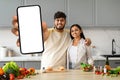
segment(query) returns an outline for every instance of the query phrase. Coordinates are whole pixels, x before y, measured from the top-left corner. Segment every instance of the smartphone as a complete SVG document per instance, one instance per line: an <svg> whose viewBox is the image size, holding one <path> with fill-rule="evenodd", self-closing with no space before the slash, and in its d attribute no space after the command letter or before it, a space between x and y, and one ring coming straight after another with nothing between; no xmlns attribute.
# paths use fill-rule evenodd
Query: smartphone
<svg viewBox="0 0 120 80"><path fill-rule="evenodd" d="M23 54L27 54L42 53L44 50L44 44L43 37L42 24L41 9L42 8L38 5L29 5L27 6L19 6L17 9L18 26L19 33L20 47L20 52Z"/></svg>

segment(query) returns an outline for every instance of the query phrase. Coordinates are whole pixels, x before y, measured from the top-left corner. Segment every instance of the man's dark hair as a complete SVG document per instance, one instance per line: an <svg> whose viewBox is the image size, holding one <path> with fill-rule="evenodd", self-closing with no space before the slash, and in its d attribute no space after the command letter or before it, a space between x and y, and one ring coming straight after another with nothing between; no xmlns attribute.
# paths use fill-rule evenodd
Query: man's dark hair
<svg viewBox="0 0 120 80"><path fill-rule="evenodd" d="M58 18L62 18L66 19L66 14L63 12L59 11L54 14L54 19Z"/></svg>

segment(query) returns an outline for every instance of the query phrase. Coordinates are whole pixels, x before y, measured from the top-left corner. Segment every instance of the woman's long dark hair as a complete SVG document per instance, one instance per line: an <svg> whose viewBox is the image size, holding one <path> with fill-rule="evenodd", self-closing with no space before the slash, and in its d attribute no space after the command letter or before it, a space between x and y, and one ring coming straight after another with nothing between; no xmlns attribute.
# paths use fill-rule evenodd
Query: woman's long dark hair
<svg viewBox="0 0 120 80"><path fill-rule="evenodd" d="M78 27L81 31L82 30L81 26L78 24L73 24L70 28L70 36L73 40L73 38L71 34L71 28L74 26ZM82 33L80 35L81 38L85 39L85 37L83 33L83 30Z"/></svg>

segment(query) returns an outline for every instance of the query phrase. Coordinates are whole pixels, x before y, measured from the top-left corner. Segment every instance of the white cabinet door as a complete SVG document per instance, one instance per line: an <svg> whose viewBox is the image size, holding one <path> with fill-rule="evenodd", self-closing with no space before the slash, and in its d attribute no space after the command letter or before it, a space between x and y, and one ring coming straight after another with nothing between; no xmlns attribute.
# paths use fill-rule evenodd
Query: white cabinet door
<svg viewBox="0 0 120 80"><path fill-rule="evenodd" d="M67 26L71 26L72 24L77 23L81 25L82 27L87 26L87 27L92 26L120 26L120 0L25 0L25 5L32 4L30 5L35 5L37 4L41 6L42 12L42 20L47 22L48 26L53 26L54 14L57 11L62 11L66 13L67 17Z"/></svg>
<svg viewBox="0 0 120 80"><path fill-rule="evenodd" d="M69 26L75 23L77 23L81 25L82 26L93 26L94 24L94 0L68 0L68 10L67 8L68 12L68 24Z"/></svg>
<svg viewBox="0 0 120 80"><path fill-rule="evenodd" d="M42 20L48 23L46 24L51 27L53 26L54 16L55 12L60 11L66 12L66 0L25 0L25 5L40 5L41 6L42 16Z"/></svg>
<svg viewBox="0 0 120 80"><path fill-rule="evenodd" d="M0 0L0 27L8 27L12 26L12 19L13 15L16 15L16 8L20 5L22 5L23 1L24 0Z"/></svg>
<svg viewBox="0 0 120 80"><path fill-rule="evenodd" d="M96 0L96 25L99 26L120 26L120 0Z"/></svg>

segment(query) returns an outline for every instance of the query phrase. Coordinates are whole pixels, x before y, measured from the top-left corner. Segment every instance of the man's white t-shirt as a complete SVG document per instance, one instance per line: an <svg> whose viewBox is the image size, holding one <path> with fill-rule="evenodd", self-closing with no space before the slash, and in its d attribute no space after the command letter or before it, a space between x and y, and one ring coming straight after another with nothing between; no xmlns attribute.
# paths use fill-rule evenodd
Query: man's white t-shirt
<svg viewBox="0 0 120 80"><path fill-rule="evenodd" d="M65 29L62 33L58 32L53 28L49 30L50 34L48 38L45 42L45 44L44 42L45 49L42 55L41 65L41 69L43 69L43 66L46 70L47 67L57 68L61 66L66 67L66 61L67 53L67 49L71 41L70 35L68 31L66 30Z"/></svg>

